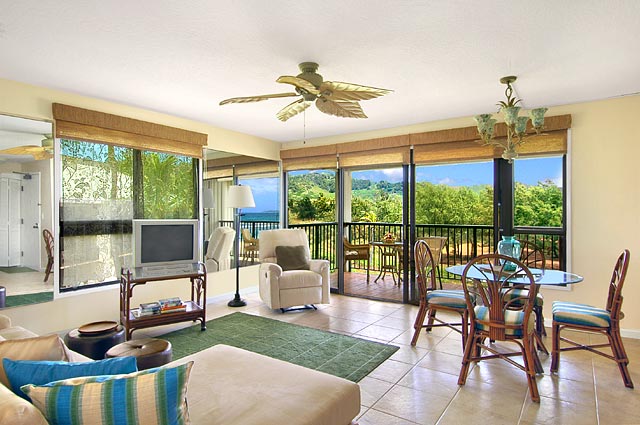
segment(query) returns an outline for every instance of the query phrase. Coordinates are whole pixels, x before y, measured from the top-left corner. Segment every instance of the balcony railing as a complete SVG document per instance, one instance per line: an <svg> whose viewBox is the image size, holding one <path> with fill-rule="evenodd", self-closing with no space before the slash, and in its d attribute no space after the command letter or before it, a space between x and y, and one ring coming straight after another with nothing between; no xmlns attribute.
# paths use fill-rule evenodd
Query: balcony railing
<svg viewBox="0 0 640 425"><path fill-rule="evenodd" d="M479 255L495 252L493 225L416 224L416 238L438 236L447 238L441 261L442 271L448 266L467 263L471 259ZM546 267L550 269L565 270L564 237L562 230L557 228L517 228L515 235L517 240L533 242L543 250L547 261ZM325 259L330 261L332 270L337 269L336 243L338 222L320 222L322 223L293 224L288 227L304 229L307 234L312 258ZM344 233L352 244L365 244L382 240L385 234L392 233L398 241L404 239L403 225L396 223L347 222ZM258 237L260 231L279 228L278 222L262 221L255 222L242 222L240 227L249 229L253 237ZM372 248L369 267L371 271L379 271L382 263L381 250ZM366 270L366 260L351 261L351 269ZM233 221L220 221L220 225L233 226ZM443 277L448 276L444 272Z"/></svg>

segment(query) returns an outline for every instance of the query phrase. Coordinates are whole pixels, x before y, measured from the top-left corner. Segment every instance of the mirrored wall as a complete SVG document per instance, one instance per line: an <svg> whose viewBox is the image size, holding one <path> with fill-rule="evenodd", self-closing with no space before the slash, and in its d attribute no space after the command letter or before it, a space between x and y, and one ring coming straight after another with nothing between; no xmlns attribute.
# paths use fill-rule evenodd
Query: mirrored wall
<svg viewBox="0 0 640 425"><path fill-rule="evenodd" d="M23 118L0 114L0 287L0 307L10 307L52 300L54 280L53 259L54 252L53 243L54 228L53 223L53 189L54 185L53 158L54 141L52 137L53 127L51 122Z"/></svg>
<svg viewBox="0 0 640 425"><path fill-rule="evenodd" d="M240 225L239 263L241 267L259 263L259 245L258 240L260 231L279 228L281 224L280 207L281 182L279 161L275 161L259 158L206 149L203 167L203 199L205 251L210 257L215 255L213 251L220 245L219 235L227 232L215 230L220 227L235 229L234 218L235 209L228 207L227 198L230 185L239 184L250 187L256 207L241 209ZM235 251L232 243L230 259L219 264L208 261L208 269L235 267Z"/></svg>

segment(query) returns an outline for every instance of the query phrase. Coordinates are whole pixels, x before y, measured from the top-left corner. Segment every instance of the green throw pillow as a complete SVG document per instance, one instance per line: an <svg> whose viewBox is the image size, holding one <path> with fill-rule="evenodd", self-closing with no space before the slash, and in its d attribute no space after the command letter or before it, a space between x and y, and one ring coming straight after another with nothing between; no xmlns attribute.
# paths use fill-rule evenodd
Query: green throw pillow
<svg viewBox="0 0 640 425"><path fill-rule="evenodd" d="M310 265L306 257L305 246L276 246L275 250L277 263L284 271L293 270L310 270Z"/></svg>
<svg viewBox="0 0 640 425"><path fill-rule="evenodd" d="M190 423L186 400L187 384L193 361L174 367L163 367L122 375L84 377L52 382L41 386L30 384L20 387L26 393L51 425L124 425L145 423L161 425L181 425Z"/></svg>

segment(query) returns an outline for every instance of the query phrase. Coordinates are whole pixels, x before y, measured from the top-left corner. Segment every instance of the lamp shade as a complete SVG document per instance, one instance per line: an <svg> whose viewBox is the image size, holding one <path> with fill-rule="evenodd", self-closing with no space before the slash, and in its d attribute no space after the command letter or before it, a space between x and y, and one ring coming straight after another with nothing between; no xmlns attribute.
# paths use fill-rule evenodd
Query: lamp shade
<svg viewBox="0 0 640 425"><path fill-rule="evenodd" d="M255 207L255 203L250 186L234 185L229 187L227 203L227 206L233 208L251 208Z"/></svg>
<svg viewBox="0 0 640 425"><path fill-rule="evenodd" d="M214 207L213 190L211 189L205 188L204 190L203 188L202 204L202 208L207 209L213 209Z"/></svg>

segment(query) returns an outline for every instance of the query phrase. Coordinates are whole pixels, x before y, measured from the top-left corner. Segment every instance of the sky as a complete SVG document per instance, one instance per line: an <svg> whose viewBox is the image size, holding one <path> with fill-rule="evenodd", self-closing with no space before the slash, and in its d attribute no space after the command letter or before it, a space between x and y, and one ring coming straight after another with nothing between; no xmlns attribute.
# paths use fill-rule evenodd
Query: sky
<svg viewBox="0 0 640 425"><path fill-rule="evenodd" d="M417 181L458 186L493 185L493 161L472 163L428 166L416 166ZM530 185L537 185L540 181L552 180L557 186L562 187L562 156L540 158L520 159L515 161L515 181ZM240 179L242 184L250 186L257 206L249 212L277 211L279 207L279 178ZM402 167L384 169L356 171L352 173L352 178L366 179L377 181L402 182ZM296 175L307 173L306 171L290 173Z"/></svg>
<svg viewBox="0 0 640 425"><path fill-rule="evenodd" d="M452 186L493 185L493 161L483 162L445 165L423 166L416 167L417 182L430 182L436 184L444 184ZM516 160L515 167L515 181L530 185L536 185L541 181L551 180L562 187L562 157L548 157L546 158L537 158ZM377 181L402 182L402 168L397 167L388 169L357 171L352 173L353 178L367 179Z"/></svg>
<svg viewBox="0 0 640 425"><path fill-rule="evenodd" d="M255 213L267 211L279 211L279 178L275 177L270 177L268 178L254 178L252 179L240 178L239 181L242 185L246 185L251 187L256 207L251 209L244 210L245 213Z"/></svg>

